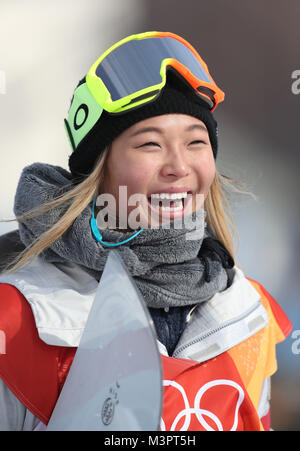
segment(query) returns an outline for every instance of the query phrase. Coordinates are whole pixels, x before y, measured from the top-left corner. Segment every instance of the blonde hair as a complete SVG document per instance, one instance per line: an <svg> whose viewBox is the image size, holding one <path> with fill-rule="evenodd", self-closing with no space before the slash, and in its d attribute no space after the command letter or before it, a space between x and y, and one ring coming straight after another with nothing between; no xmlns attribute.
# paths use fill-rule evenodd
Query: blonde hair
<svg viewBox="0 0 300 451"><path fill-rule="evenodd" d="M106 148L99 158L95 165L94 170L83 181L67 192L57 197L53 200L35 208L30 211L11 220L5 220L2 222L13 221L24 222L28 219L34 218L55 208L62 207L67 210L62 216L52 227L37 238L26 248L15 257L6 267L2 273L10 273L20 268L29 264L42 252L52 244L69 229L75 219L86 207L100 190L101 184L104 180L105 166L109 148ZM231 254L235 260L235 247L234 238L238 236L229 202L226 195L227 189L242 193L246 193L239 190L240 183L221 174L216 170L215 176L210 188L209 193L205 201L204 207L207 213L206 218L207 223L213 230L216 236Z"/></svg>

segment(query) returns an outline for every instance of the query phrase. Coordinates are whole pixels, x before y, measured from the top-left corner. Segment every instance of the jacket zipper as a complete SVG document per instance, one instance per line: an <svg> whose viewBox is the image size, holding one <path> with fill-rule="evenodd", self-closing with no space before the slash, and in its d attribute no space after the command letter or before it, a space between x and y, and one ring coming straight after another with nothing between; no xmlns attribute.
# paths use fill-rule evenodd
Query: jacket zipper
<svg viewBox="0 0 300 451"><path fill-rule="evenodd" d="M239 316L235 319L234 320L230 320L226 322L220 326L207 332L207 333L200 337L191 341L184 345L181 345L178 349L174 351L173 356L174 357L181 352L187 348L193 345L202 341L208 337L218 332L223 329L232 325L244 319L261 305L260 301L259 301L245 313Z"/></svg>

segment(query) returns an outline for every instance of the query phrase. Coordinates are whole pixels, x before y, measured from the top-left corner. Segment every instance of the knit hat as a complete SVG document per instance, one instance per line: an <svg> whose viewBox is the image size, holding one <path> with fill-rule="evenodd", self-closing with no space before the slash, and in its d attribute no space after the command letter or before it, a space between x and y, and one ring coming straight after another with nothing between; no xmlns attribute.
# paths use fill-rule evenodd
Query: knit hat
<svg viewBox="0 0 300 451"><path fill-rule="evenodd" d="M108 113L104 110L95 125L79 144L76 149L71 155L69 159L69 167L72 174L76 176L88 175L93 169L95 162L103 150L116 138L127 129L138 122L148 118L165 114L177 113L190 115L200 120L206 125L215 159L216 159L218 147L217 130L217 124L206 102L197 95L194 90L185 83L176 75L171 71L167 78L167 82L160 94L156 99L132 110L119 114Z"/></svg>

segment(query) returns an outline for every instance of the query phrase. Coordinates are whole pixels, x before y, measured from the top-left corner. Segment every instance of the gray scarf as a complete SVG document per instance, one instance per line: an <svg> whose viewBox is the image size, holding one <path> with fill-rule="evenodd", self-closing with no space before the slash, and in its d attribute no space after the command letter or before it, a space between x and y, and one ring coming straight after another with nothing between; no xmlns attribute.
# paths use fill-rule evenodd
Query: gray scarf
<svg viewBox="0 0 300 451"><path fill-rule="evenodd" d="M156 308L185 306L203 302L227 287L228 278L224 261L219 254L203 245L203 241L217 242L205 222L205 211L202 209L196 213L197 239L187 239L187 234L191 234L191 228L178 229L172 228L145 229L136 237L124 245L115 247L134 279L148 306ZM47 261L52 263L68 261L81 266L99 281L110 249L101 245L92 235L90 225L92 202L82 212L65 233L40 255ZM71 174L61 167L40 163L35 163L25 168L21 175L16 192L14 209L15 215L20 215L39 205L54 199L57 195L67 191L73 187ZM61 207L19 224L19 231L22 242L27 246L56 222L66 210ZM104 241L114 243L122 241L132 236L132 232L123 233L117 230L105 229L101 231ZM191 220L195 221L195 214ZM227 266L232 267L232 262Z"/></svg>

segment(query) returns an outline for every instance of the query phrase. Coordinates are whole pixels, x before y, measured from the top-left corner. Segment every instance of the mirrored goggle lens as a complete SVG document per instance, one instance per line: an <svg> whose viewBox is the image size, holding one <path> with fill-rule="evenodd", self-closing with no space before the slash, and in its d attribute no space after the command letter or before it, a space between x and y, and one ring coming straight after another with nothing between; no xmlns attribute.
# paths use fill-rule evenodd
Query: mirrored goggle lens
<svg viewBox="0 0 300 451"><path fill-rule="evenodd" d="M161 80L160 70L162 61L167 58L174 58L190 70L195 77L202 81L211 83L210 79L198 60L195 56L184 44L177 40L169 37L161 38L149 38L141 40L131 40L116 48L101 61L96 70L96 75L100 77L111 95L112 101L118 100L145 88L159 84Z"/></svg>

